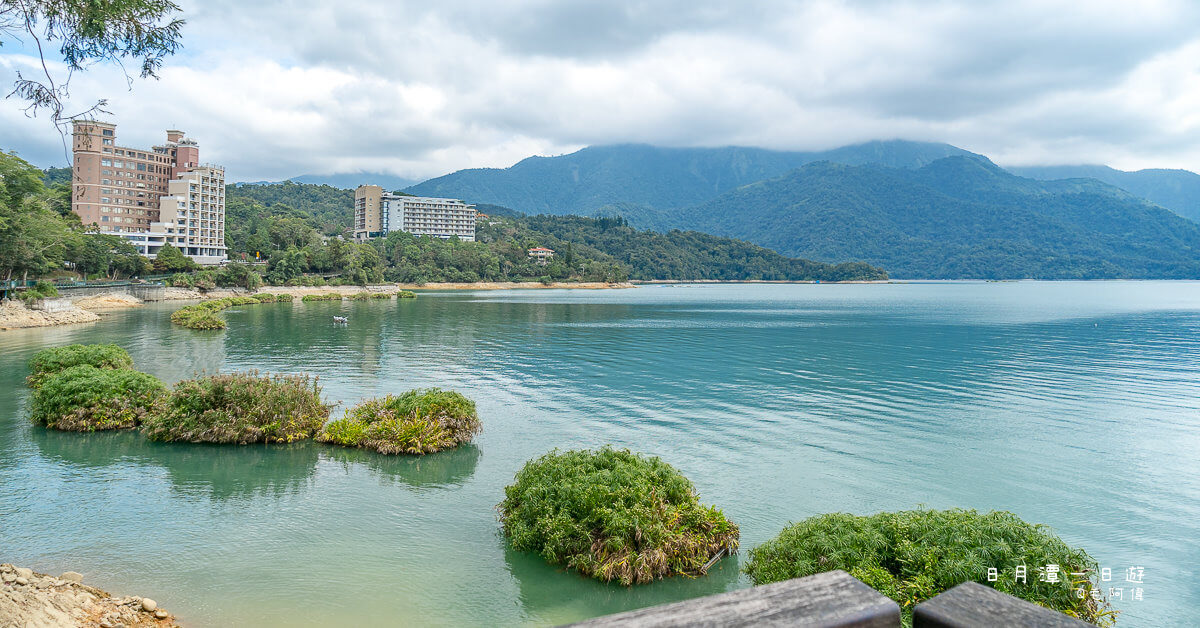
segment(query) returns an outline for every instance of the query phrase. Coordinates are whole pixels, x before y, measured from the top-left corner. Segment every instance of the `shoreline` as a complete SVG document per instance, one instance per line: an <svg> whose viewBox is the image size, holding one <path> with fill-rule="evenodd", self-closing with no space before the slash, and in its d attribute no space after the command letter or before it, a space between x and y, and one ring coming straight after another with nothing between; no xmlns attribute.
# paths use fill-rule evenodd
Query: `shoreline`
<svg viewBox="0 0 1200 628"><path fill-rule="evenodd" d="M57 577L5 563L0 565L0 625L41 626L98 626L102 627L125 626L132 628L178 628L175 618L152 599L134 596L117 597L103 590L83 584L83 574L69 571Z"/></svg>

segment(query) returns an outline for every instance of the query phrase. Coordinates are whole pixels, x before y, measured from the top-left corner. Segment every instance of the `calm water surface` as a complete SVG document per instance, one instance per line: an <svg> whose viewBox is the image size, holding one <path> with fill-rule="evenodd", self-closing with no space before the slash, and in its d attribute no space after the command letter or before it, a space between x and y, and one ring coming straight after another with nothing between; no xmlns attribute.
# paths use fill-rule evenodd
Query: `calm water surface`
<svg viewBox="0 0 1200 628"><path fill-rule="evenodd" d="M716 503L741 526L743 549L761 544L790 521L832 511L860 513L925 506L1012 510L1029 521L1045 523L1113 569L1118 587L1128 566L1145 567L1144 600L1119 602L1122 626L1187 625L1200 615L1200 284L1176 282L1048 283L1021 282L878 285L742 285L654 286L622 291L523 291L422 294L416 301L263 305L227 311L227 332L195 332L169 326L170 303L119 312L91 325L0 333L0 559L53 573L76 569L102 589L151 596L192 625L495 625L550 624L748 586L737 559L724 561L704 579L678 578L635 589L601 585L506 548L494 515L504 487L525 461L556 447L625 446L664 457L693 480L706 503ZM172 382L197 373L249 369L319 374L327 399L344 403L433 384L458 389L476 399L485 429L473 446L417 460L313 445L228 447L147 443L135 434L59 434L31 426L26 419L25 362L37 349L74 342L116 342L129 350L139 368ZM334 313L350 316L348 328L329 324Z"/></svg>

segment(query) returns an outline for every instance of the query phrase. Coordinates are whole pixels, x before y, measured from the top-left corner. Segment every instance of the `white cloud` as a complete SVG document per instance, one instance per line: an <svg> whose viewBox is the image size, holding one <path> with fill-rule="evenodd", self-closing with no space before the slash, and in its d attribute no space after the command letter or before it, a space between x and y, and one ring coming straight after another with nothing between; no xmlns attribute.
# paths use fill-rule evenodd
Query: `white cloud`
<svg viewBox="0 0 1200 628"><path fill-rule="evenodd" d="M818 1L802 2L638 2L523 0L483 4L458 0L435 3L295 0L284 3L210 2L185 4L185 51L168 61L160 81L135 81L131 92L113 68L96 68L74 78L73 94L81 104L107 97L123 143L148 146L162 139L162 129L178 125L201 142L203 159L225 164L233 180L275 179L307 173L382 171L418 179L466 167L507 166L531 154L558 154L589 144L639 142L673 145L752 145L781 149L820 149L879 137L946 141L1012 164L1100 162L1126 168L1157 166L1200 168L1200 13L1192 3L1041 0L948 2ZM16 101L0 106L0 144L40 163L61 163L61 143L44 120L25 120ZM29 59L8 47L0 58L0 81Z"/></svg>

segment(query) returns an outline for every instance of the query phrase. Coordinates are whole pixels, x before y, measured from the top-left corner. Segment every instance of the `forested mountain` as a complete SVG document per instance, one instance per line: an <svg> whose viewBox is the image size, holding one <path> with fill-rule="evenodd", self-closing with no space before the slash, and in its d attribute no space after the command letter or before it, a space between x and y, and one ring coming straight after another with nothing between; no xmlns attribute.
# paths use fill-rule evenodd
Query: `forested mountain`
<svg viewBox="0 0 1200 628"><path fill-rule="evenodd" d="M1135 195L1149 200L1196 222L1200 222L1200 174L1180 169L1147 169L1136 171L1121 171L1102 165L1081 165L1077 166L1053 166L1011 167L1006 169L1021 176L1042 180L1051 180L1077 178L1092 178L1121 188Z"/></svg>
<svg viewBox="0 0 1200 628"><path fill-rule="evenodd" d="M875 164L906 168L920 167L944 156L972 154L949 145L895 140L871 142L822 152L783 152L741 147L707 148L667 148L644 145L621 145L589 147L568 155L552 157L530 157L506 169L477 169L463 170L417 184L404 190L415 195L456 198L508 207L526 213L571 214L588 215L607 205L619 202L656 209L680 208L704 202L737 187L780 175L810 161L827 160L850 164Z"/></svg>
<svg viewBox="0 0 1200 628"><path fill-rule="evenodd" d="M245 221L251 218L251 214L258 216L293 217L303 219L325 235L336 235L352 227L354 191L326 185L305 184L287 181L280 183L249 184L245 183L226 185L227 215L227 232L247 228ZM250 211L244 201L255 201L262 206L262 211Z"/></svg>
<svg viewBox="0 0 1200 628"><path fill-rule="evenodd" d="M746 186L687 210L660 212L649 226L687 228L751 241L787 255L829 261L860 260L887 268L893 278L1200 278L1200 226L1110 185L1087 179L1044 182L1017 177L981 158L949 157L915 170L818 162L808 165L780 177Z"/></svg>

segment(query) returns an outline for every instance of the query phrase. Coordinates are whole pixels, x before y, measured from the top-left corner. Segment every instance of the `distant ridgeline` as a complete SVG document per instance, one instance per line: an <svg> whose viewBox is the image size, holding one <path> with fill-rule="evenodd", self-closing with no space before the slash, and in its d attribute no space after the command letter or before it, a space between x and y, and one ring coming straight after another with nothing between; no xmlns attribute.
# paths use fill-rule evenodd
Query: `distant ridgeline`
<svg viewBox="0 0 1200 628"><path fill-rule="evenodd" d="M750 241L789 256L833 262L859 260L886 268L893 278L1038 278L1042 279L1149 278L1200 278L1200 225L1180 216L1200 217L1200 176L1184 171L1062 170L1064 175L1090 174L1123 186L1125 190L1089 177L1044 181L1017 177L978 155L944 144L891 141L869 143L818 153L780 152L747 148L675 149L636 145L591 147L559 157L532 157L506 169L463 170L407 188L409 193L460 198L509 207L521 212L623 217L633 226L657 230L687 229ZM1025 169L1037 178L1057 176L1054 169ZM1175 211L1144 200L1142 193Z"/></svg>

